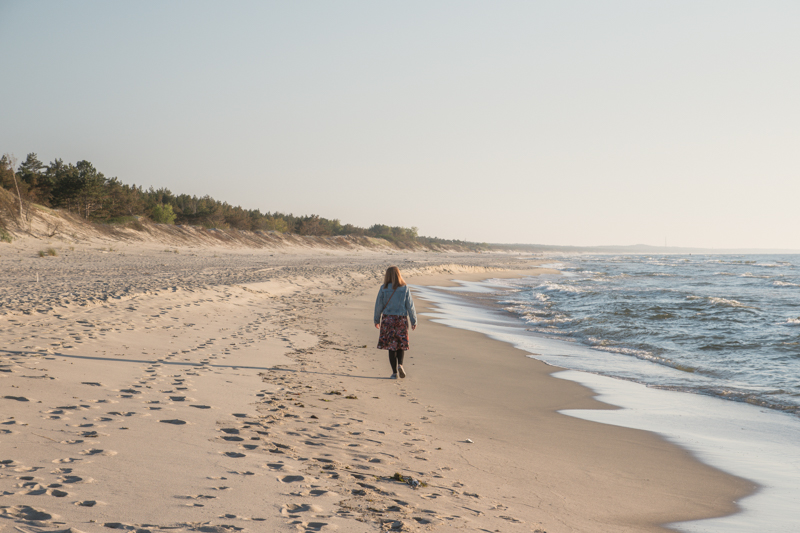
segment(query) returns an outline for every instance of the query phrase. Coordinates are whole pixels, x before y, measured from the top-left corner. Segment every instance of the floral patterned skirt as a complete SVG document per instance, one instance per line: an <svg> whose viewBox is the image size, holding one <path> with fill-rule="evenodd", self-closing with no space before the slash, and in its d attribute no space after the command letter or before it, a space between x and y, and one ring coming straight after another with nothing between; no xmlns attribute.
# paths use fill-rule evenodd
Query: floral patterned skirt
<svg viewBox="0 0 800 533"><path fill-rule="evenodd" d="M383 315L381 321L379 339L377 348L395 351L398 350L409 350L408 321L406 316L390 315Z"/></svg>

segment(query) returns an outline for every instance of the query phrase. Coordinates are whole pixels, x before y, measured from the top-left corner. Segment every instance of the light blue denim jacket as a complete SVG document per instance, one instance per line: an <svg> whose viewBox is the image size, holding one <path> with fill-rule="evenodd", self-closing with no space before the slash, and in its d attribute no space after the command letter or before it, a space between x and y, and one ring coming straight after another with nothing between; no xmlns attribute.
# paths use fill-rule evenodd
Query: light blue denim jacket
<svg viewBox="0 0 800 533"><path fill-rule="evenodd" d="M392 284L385 288L382 284L376 300L374 315L374 323L379 325L381 315L391 315L408 316L412 327L416 325L417 319L416 313L410 290L408 286L399 286L392 297L394 289Z"/></svg>

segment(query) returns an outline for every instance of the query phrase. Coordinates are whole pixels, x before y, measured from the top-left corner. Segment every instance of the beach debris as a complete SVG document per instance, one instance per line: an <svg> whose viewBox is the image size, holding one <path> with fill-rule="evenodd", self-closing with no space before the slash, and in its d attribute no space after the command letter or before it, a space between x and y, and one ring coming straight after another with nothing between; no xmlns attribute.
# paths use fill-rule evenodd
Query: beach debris
<svg viewBox="0 0 800 533"><path fill-rule="evenodd" d="M463 442L467 443L471 443L469 444L474 443L472 442L474 441L469 438L468 438Z"/></svg>
<svg viewBox="0 0 800 533"><path fill-rule="evenodd" d="M406 483L414 489L421 487L426 487L427 483L415 478L408 476L404 476L401 474L396 472L392 478L394 480L402 483Z"/></svg>
<svg viewBox="0 0 800 533"><path fill-rule="evenodd" d="M344 398L348 399L358 399L356 395L349 395Z"/></svg>

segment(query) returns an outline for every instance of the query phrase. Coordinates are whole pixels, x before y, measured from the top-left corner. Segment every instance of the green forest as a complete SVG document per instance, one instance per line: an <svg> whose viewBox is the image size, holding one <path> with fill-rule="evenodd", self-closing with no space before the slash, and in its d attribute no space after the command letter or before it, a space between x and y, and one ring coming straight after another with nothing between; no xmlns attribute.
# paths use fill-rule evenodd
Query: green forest
<svg viewBox="0 0 800 533"><path fill-rule="evenodd" d="M108 178L88 161L82 160L73 165L57 159L46 166L35 153L31 153L17 166L13 157L7 154L0 157L0 185L25 202L68 211L94 223L109 224L127 224L146 216L155 223L192 225L211 228L253 231L269 231L315 236L349 235L381 238L400 246L416 243L423 244L448 244L473 247L476 243L419 236L416 227L408 228L375 224L367 228L342 223L337 219L328 219L315 215L298 216L276 212L262 212L257 209L246 209L217 200L207 195L202 197L185 194L176 194L167 189L124 184L116 177Z"/></svg>

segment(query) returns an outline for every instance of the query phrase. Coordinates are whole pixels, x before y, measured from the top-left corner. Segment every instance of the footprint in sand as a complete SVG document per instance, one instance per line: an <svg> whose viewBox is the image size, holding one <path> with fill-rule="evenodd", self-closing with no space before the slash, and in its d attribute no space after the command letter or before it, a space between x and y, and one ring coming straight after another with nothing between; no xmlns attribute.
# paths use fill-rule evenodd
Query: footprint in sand
<svg viewBox="0 0 800 533"><path fill-rule="evenodd" d="M207 499L216 499L216 496L200 494L196 495L175 496L176 499L187 499L191 500L196 499L202 500Z"/></svg>
<svg viewBox="0 0 800 533"><path fill-rule="evenodd" d="M52 515L44 511L25 505L19 505L8 507L3 509L0 516L20 519L28 521L44 521L52 519Z"/></svg>
<svg viewBox="0 0 800 533"><path fill-rule="evenodd" d="M321 531L324 527L328 525L328 523L320 522L310 522L306 523L304 522L300 522L299 526L303 527L305 532L310 532Z"/></svg>
<svg viewBox="0 0 800 533"><path fill-rule="evenodd" d="M20 396L4 396L5 399L13 400L22 402L26 402L30 401L28 398Z"/></svg>
<svg viewBox="0 0 800 533"><path fill-rule="evenodd" d="M84 482L83 478L73 475L66 475L58 478L59 483L71 484L76 483ZM89 479L84 481L88 483L93 480Z"/></svg>
<svg viewBox="0 0 800 533"><path fill-rule="evenodd" d="M287 483L300 482L305 480L304 476L296 475L289 475L279 479L279 481L283 483Z"/></svg>
<svg viewBox="0 0 800 533"><path fill-rule="evenodd" d="M285 516L294 517L298 517L297 513L302 513L311 511L317 513L323 512L323 509L318 506L309 504L286 504L281 508L281 513Z"/></svg>
<svg viewBox="0 0 800 533"><path fill-rule="evenodd" d="M107 451L100 449L90 449L88 450L84 450L80 452L83 455L91 456L98 455L108 456L112 456L117 454L117 452L109 450Z"/></svg>
<svg viewBox="0 0 800 533"><path fill-rule="evenodd" d="M169 419L167 420L159 420L159 422L164 423L175 425L183 425L187 423L188 422L178 419Z"/></svg>
<svg viewBox="0 0 800 533"><path fill-rule="evenodd" d="M101 503L95 500L85 500L83 501L74 502L76 506L87 507L93 507L99 503Z"/></svg>

